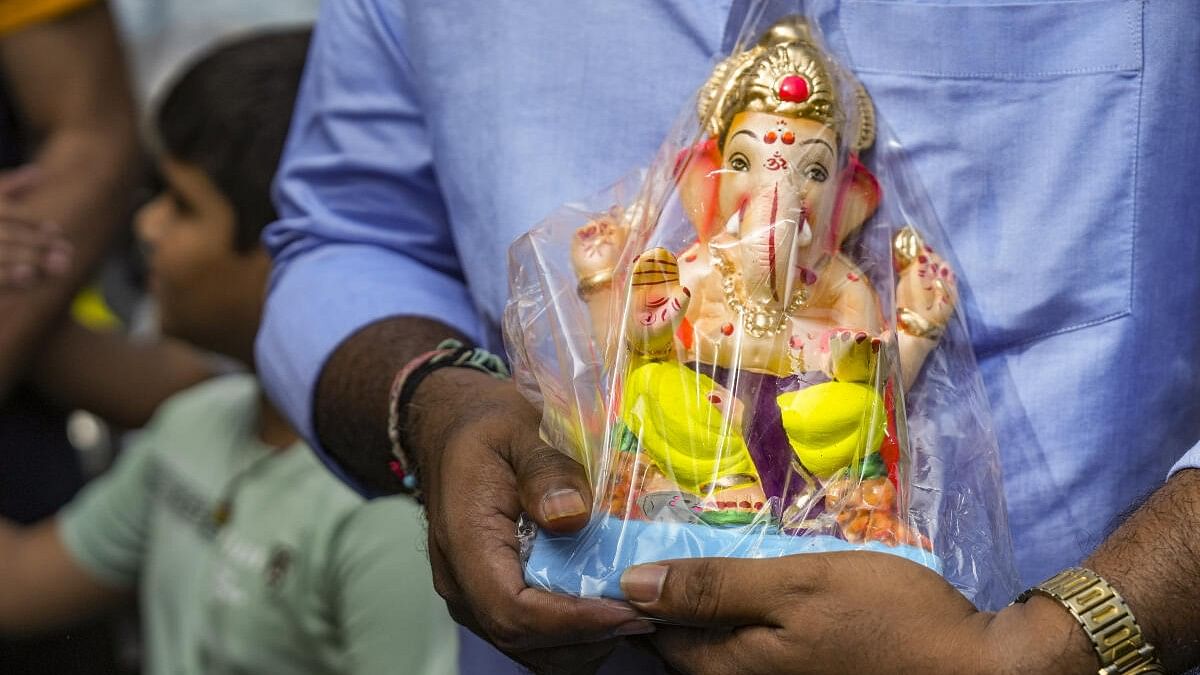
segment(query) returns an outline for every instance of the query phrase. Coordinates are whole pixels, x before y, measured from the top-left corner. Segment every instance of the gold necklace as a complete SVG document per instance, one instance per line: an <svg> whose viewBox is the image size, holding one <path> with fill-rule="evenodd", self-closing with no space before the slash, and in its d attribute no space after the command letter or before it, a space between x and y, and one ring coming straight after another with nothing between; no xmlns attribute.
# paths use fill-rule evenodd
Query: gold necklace
<svg viewBox="0 0 1200 675"><path fill-rule="evenodd" d="M809 296L808 288L803 279L799 281L800 286L792 295L783 308L764 306L744 299L744 280L733 264L726 258L724 252L714 247L709 247L721 278L721 286L727 306L741 317L744 329L751 337L758 338L780 334L788 325L791 317L806 306Z"/></svg>

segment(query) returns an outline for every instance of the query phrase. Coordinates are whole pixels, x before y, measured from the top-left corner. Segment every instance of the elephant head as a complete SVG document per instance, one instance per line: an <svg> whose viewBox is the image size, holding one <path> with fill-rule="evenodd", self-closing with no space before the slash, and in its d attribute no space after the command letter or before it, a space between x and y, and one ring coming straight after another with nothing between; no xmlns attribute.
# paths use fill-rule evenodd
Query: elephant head
<svg viewBox="0 0 1200 675"><path fill-rule="evenodd" d="M802 20L791 18L778 22L753 49L738 53L719 65L700 95L699 112L710 135L682 158L678 174L680 199L701 240L739 274L746 302L758 307L784 308L797 289L815 282L815 271L874 211L880 197L877 183L856 156L873 141L873 111L864 89L851 80L856 109L844 111L831 65L812 41Z"/></svg>

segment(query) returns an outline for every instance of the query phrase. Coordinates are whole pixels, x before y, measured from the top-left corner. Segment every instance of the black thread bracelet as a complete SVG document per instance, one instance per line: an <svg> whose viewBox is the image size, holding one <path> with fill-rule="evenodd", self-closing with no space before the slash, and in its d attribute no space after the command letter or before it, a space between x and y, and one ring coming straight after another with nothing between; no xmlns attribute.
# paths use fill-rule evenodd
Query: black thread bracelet
<svg viewBox="0 0 1200 675"><path fill-rule="evenodd" d="M400 478L405 490L419 501L424 501L420 488L419 468L405 449L409 447L408 438L409 407L415 394L422 381L439 369L451 367L467 368L488 374L498 379L508 379L510 374L502 359L489 351L478 347L468 347L455 340L445 340L433 351L419 357L427 359L411 370L404 379L394 401L394 408L388 411L394 427L388 431L392 442L392 452L398 461L392 463L392 471Z"/></svg>

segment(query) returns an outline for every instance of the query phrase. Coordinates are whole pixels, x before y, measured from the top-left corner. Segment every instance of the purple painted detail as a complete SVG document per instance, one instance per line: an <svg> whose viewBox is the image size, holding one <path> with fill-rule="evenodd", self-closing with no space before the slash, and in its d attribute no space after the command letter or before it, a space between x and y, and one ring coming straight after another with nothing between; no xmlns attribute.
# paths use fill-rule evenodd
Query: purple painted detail
<svg viewBox="0 0 1200 675"><path fill-rule="evenodd" d="M744 370L737 372L735 378L729 369L721 368L710 370L711 366L691 366L711 376L716 381L735 393L746 407L747 416L743 423L743 431L748 449L759 473L764 492L768 498L775 498L776 517L785 504L789 503L793 493L803 489L803 479L795 474L798 469L793 461L794 454L782 425L782 415L777 399L780 394L805 388L829 379L824 374L817 372L783 378Z"/></svg>

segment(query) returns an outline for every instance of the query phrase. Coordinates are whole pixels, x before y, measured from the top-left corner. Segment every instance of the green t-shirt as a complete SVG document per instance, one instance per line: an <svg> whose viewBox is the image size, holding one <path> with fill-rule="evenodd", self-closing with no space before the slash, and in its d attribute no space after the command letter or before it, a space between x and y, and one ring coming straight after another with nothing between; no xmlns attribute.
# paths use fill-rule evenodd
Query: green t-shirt
<svg viewBox="0 0 1200 675"><path fill-rule="evenodd" d="M81 566L105 582L122 588L140 584L147 672L177 674L266 673L457 673L457 637L454 625L432 587L419 509L401 497L364 501L331 476L303 444L275 452L257 440L258 385L251 375L231 375L194 387L170 399L111 471L87 487L61 514L60 529L65 545ZM230 505L225 523L218 526L220 504Z"/></svg>

